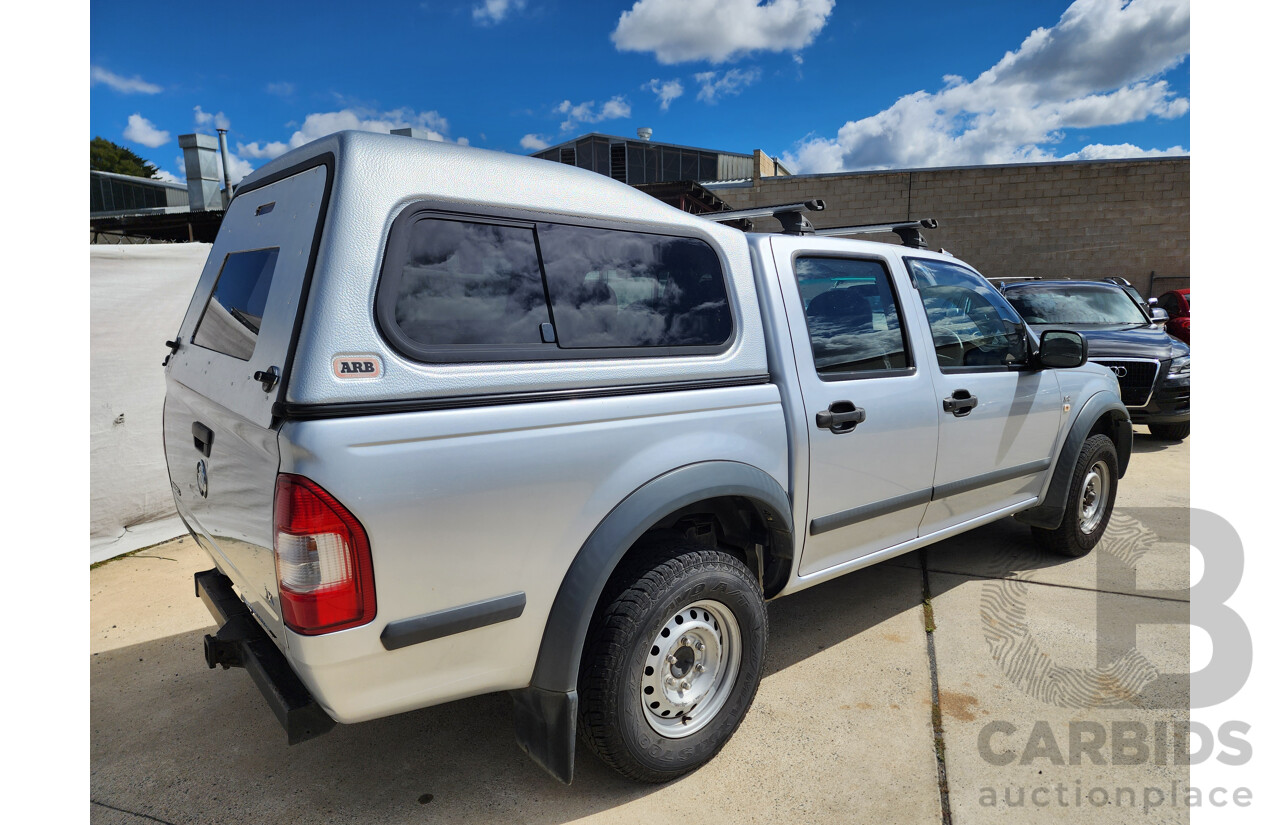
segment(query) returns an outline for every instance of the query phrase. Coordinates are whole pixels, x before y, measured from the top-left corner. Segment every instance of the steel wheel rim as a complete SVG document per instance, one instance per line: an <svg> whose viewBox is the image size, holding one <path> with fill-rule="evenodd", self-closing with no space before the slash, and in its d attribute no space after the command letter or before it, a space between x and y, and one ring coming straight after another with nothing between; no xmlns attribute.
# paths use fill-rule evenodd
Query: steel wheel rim
<svg viewBox="0 0 1280 825"><path fill-rule="evenodd" d="M701 600L684 607L668 618L652 640L646 654L641 679L641 700L646 720L654 731L665 738L682 738L692 735L707 725L725 704L732 692L741 663L742 638L738 623L732 612L719 601Z"/></svg>
<svg viewBox="0 0 1280 825"><path fill-rule="evenodd" d="M1109 470L1105 462L1097 461L1089 469L1082 485L1078 506L1080 531L1085 534L1091 534L1097 529L1105 514L1110 490L1110 481Z"/></svg>

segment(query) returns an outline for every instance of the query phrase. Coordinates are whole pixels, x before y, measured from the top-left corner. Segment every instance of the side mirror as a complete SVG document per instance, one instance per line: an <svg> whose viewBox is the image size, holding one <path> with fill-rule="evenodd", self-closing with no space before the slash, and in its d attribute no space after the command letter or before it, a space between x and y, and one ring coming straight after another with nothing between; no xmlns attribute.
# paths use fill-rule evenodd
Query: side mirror
<svg viewBox="0 0 1280 825"><path fill-rule="evenodd" d="M1052 330L1041 333L1037 359L1040 366L1046 368L1072 368L1081 366L1088 361L1088 343L1078 332L1062 330Z"/></svg>
<svg viewBox="0 0 1280 825"><path fill-rule="evenodd" d="M1157 297L1151 297L1147 299L1148 306L1154 307L1157 305L1158 301Z"/></svg>
<svg viewBox="0 0 1280 825"><path fill-rule="evenodd" d="M1155 307L1151 309L1152 322L1156 324L1166 324L1169 319L1169 313L1164 309L1159 307Z"/></svg>

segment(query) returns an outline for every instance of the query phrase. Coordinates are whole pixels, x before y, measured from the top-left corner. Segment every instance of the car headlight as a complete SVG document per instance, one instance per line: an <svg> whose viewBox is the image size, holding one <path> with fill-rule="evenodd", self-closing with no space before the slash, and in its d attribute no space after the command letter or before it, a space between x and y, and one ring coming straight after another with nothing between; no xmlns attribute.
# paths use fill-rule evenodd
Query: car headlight
<svg viewBox="0 0 1280 825"><path fill-rule="evenodd" d="M1171 364L1168 374L1171 377L1189 377L1191 360L1189 355L1174 358Z"/></svg>

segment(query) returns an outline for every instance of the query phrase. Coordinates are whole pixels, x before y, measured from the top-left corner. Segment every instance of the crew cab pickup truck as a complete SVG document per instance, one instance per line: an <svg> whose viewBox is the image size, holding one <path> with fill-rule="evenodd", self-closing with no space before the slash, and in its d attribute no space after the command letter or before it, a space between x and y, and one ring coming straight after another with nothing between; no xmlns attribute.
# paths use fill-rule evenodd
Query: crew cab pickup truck
<svg viewBox="0 0 1280 825"><path fill-rule="evenodd" d="M787 233L753 233L685 213L596 173L531 158L397 136L341 132L285 154L240 183L166 360L165 449L177 510L214 565L194 582L221 629L204 640L208 666L246 667L294 744L332 728L495 691L511 692L518 745L558 779L572 780L575 736L625 777L665 782L710 760L749 712L767 653L766 602L1010 515L1024 521L1050 547L1084 555L1103 535L1131 452L1131 423L1112 372L1087 361L1087 346L1075 331L1031 330L975 269L901 231L912 246L818 235L797 208L778 211Z"/></svg>

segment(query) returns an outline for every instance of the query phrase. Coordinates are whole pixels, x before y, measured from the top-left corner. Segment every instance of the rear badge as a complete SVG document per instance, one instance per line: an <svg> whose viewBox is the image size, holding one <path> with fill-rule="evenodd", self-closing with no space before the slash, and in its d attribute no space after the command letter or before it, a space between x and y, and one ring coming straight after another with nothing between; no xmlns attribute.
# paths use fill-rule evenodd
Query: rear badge
<svg viewBox="0 0 1280 825"><path fill-rule="evenodd" d="M382 363L380 357L376 355L355 355L353 356L338 356L333 359L333 374L340 379L370 379L379 378L382 374Z"/></svg>

